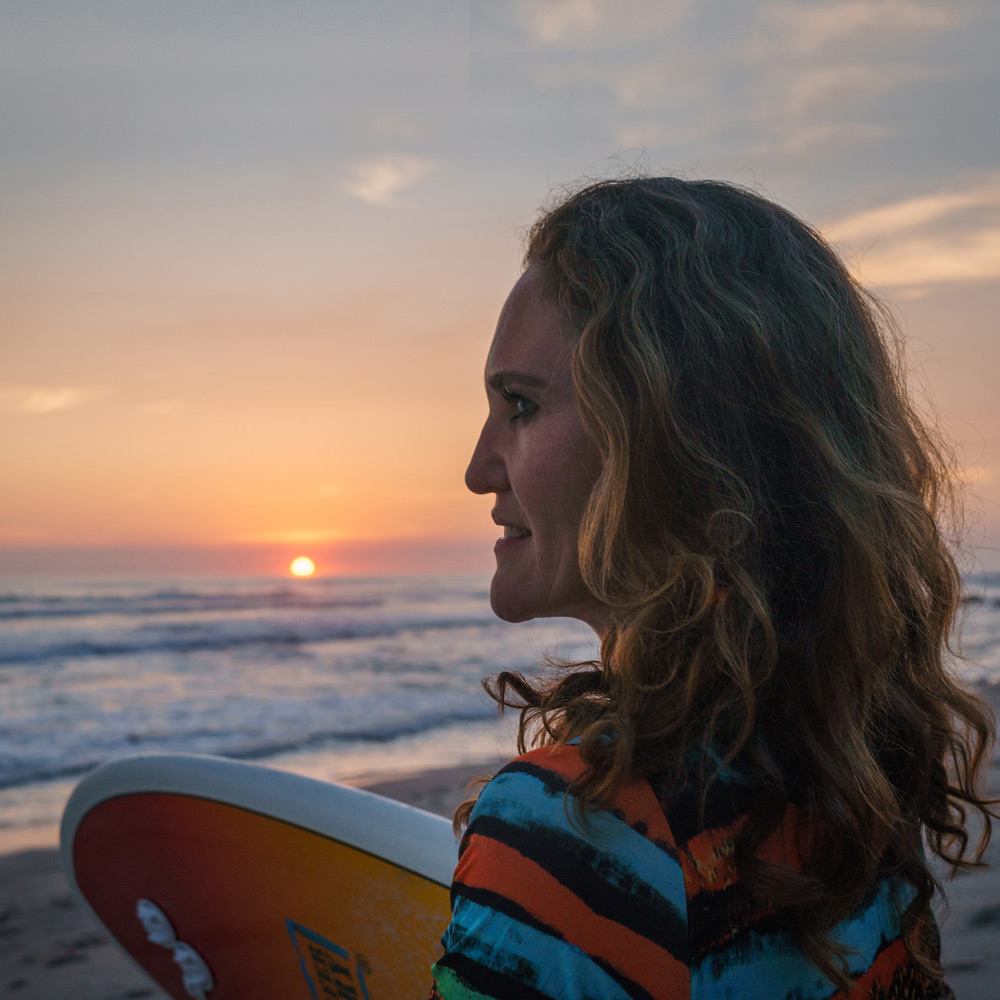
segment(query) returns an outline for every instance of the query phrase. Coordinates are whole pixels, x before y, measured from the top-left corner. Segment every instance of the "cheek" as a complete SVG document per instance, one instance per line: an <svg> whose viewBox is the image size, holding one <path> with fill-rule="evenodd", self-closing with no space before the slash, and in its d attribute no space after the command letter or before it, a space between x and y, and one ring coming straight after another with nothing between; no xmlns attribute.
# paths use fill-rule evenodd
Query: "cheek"
<svg viewBox="0 0 1000 1000"><path fill-rule="evenodd" d="M533 510L536 517L544 517L545 521L575 537L581 518L600 468L599 456L587 438L582 438L582 430L580 434L567 433L551 439L544 452L536 452L524 469L524 503Z"/></svg>
<svg viewBox="0 0 1000 1000"><path fill-rule="evenodd" d="M601 468L601 459L596 447L584 431L578 417L574 414L575 418L559 449L560 478L563 483L567 504L575 510L582 510L586 505Z"/></svg>

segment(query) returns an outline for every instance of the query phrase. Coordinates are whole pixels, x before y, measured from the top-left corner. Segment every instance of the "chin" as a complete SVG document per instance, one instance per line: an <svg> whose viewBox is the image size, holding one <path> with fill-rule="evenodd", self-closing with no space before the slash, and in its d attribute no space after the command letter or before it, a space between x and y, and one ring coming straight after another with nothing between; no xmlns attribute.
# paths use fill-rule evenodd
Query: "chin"
<svg viewBox="0 0 1000 1000"><path fill-rule="evenodd" d="M610 614L607 608L597 602L589 592L572 594L575 600L556 601L534 598L526 587L509 584L494 575L490 590L490 602L493 612L502 620L509 623L519 623L541 618L563 617L576 619L590 626L598 635L602 635L610 621Z"/></svg>
<svg viewBox="0 0 1000 1000"><path fill-rule="evenodd" d="M492 610L501 620L511 623L516 623L528 621L544 615L526 599L527 594L515 587L505 586L494 577L490 591L490 602Z"/></svg>
<svg viewBox="0 0 1000 1000"><path fill-rule="evenodd" d="M518 602L496 597L491 593L490 601L493 612L500 619L509 623L518 623L532 620L540 615L528 609Z"/></svg>

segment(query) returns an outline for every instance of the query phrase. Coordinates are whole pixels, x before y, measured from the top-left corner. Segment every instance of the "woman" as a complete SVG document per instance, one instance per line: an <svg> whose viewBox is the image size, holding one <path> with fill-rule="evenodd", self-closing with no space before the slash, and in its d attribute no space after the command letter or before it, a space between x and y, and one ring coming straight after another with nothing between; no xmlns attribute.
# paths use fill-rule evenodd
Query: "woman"
<svg viewBox="0 0 1000 1000"><path fill-rule="evenodd" d="M970 867L966 809L990 813L974 784L995 733L988 709L952 681L944 660L959 598L959 576L936 521L949 494L948 462L909 402L887 317L853 281L825 241L786 210L728 184L659 178L595 183L548 211L531 230L524 272L504 306L485 366L489 414L466 475L471 491L495 494L494 520L504 528L491 589L493 610L509 622L562 614L584 620L601 635L600 660L531 679L505 671L487 687L501 705L521 708L520 752L455 818L466 829L452 891L453 915L434 974L442 998L908 998L953 996L942 980L931 900L937 888L922 845L955 867Z"/></svg>

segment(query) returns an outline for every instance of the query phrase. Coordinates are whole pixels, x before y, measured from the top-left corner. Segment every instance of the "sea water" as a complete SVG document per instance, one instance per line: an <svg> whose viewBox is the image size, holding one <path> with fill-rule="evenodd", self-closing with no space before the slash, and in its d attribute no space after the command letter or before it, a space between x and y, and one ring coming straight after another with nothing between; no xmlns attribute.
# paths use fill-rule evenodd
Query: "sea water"
<svg viewBox="0 0 1000 1000"><path fill-rule="evenodd" d="M508 668L536 674L547 655L578 662L597 655L594 633L577 621L550 619L516 625L499 622L489 609L487 576L442 575L295 580L262 578L108 579L0 578L0 829L55 823L78 777L108 758L135 752L202 752L260 761L313 776L332 779L488 761L514 752L513 720L501 721L480 680ZM963 652L953 669L969 683L1000 683L1000 575L967 579Z"/></svg>
<svg viewBox="0 0 1000 1000"><path fill-rule="evenodd" d="M78 777L110 757L139 752L200 752L258 761L329 779L486 761L514 753L514 734L481 687L481 679L506 668L536 673L547 653L578 661L596 655L595 637L582 623L558 618L513 626L498 620L489 608L489 576L442 575L421 577L319 578L304 580L256 578L88 579L0 578L0 829L54 823Z"/></svg>

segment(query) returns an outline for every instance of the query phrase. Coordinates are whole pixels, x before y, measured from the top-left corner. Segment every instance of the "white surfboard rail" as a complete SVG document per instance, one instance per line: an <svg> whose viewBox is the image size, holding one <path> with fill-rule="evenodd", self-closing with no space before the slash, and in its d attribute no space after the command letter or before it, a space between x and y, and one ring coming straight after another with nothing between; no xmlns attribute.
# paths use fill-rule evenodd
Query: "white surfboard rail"
<svg viewBox="0 0 1000 1000"><path fill-rule="evenodd" d="M79 782L64 810L60 830L60 854L63 869L74 891L78 889L73 866L73 843L78 825L89 811L103 801L131 794L168 793L195 797L235 806L309 830L386 860L447 887L450 883L457 858L457 842L448 819L362 789L330 783L259 765L209 755L176 753L172 754L142 754L110 760Z"/></svg>

